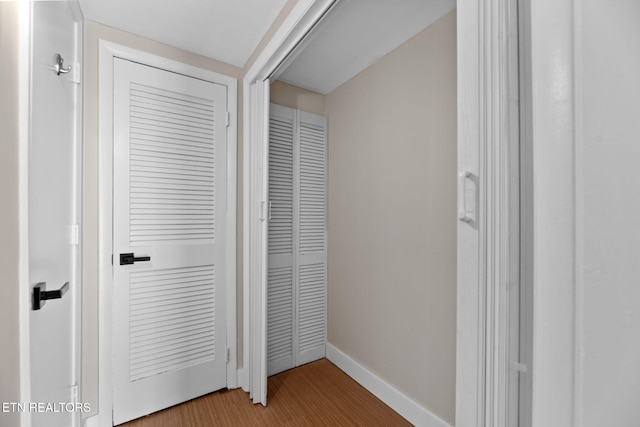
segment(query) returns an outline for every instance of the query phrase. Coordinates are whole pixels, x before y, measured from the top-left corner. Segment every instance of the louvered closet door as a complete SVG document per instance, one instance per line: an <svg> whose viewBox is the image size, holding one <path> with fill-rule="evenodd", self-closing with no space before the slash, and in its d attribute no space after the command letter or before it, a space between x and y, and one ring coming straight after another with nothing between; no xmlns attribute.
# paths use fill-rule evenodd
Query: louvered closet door
<svg viewBox="0 0 640 427"><path fill-rule="evenodd" d="M270 216L268 234L267 320L267 371L269 376L294 367L294 324L295 316L294 303L295 299L294 278L294 231L293 227L294 217L294 158L295 110L271 104L270 109L269 144L269 188Z"/></svg>
<svg viewBox="0 0 640 427"><path fill-rule="evenodd" d="M326 206L326 143L327 123L326 118L305 112L298 112L299 144L299 172L297 226L297 320L297 350L296 361L299 365L325 357L327 325L327 297Z"/></svg>
<svg viewBox="0 0 640 427"><path fill-rule="evenodd" d="M327 299L326 244L326 118L272 104L270 108L269 184L270 214L268 244L268 283L267 344L268 376L324 357L326 345L326 303Z"/></svg>
<svg viewBox="0 0 640 427"><path fill-rule="evenodd" d="M114 422L118 424L199 396L226 386L225 244L226 182L226 87L116 58L114 62L114 219L113 230L114 310L113 314ZM121 266L120 253L151 259Z"/></svg>

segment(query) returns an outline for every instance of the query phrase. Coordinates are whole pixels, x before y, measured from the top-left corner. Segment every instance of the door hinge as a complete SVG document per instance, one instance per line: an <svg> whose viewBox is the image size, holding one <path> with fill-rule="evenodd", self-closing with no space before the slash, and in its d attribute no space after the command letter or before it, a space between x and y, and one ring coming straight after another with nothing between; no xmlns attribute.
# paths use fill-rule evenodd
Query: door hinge
<svg viewBox="0 0 640 427"><path fill-rule="evenodd" d="M79 388L77 383L74 383L71 387L71 400L73 404L78 403L79 399Z"/></svg>
<svg viewBox="0 0 640 427"><path fill-rule="evenodd" d="M81 66L79 62L77 62L73 64L71 76L71 80L73 83L80 84L81 82Z"/></svg>
<svg viewBox="0 0 640 427"><path fill-rule="evenodd" d="M69 244L74 245L78 245L79 243L79 224L72 224L74 225L69 226Z"/></svg>
<svg viewBox="0 0 640 427"><path fill-rule="evenodd" d="M514 362L512 366L513 369L521 373L526 373L528 372L528 368L526 364L517 362Z"/></svg>
<svg viewBox="0 0 640 427"><path fill-rule="evenodd" d="M226 113L226 126L229 127L230 125L231 120L230 113L228 110Z"/></svg>
<svg viewBox="0 0 640 427"><path fill-rule="evenodd" d="M230 349L231 348L227 347L226 352L226 362L228 365L230 358Z"/></svg>

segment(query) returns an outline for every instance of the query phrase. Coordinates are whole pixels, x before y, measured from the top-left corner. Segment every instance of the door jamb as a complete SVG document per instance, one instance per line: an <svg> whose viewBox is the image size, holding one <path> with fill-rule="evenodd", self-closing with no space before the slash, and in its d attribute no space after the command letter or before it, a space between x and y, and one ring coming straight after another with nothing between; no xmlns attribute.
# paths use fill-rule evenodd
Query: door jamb
<svg viewBox="0 0 640 427"><path fill-rule="evenodd" d="M112 290L113 282L112 259L112 239L113 123L113 62L116 57L219 84L227 87L227 109L230 115L227 137L227 229L233 231L228 234L226 253L227 313L227 347L229 351L226 379L228 388L237 388L237 382L236 255L236 234L237 190L237 80L231 77L100 39L99 44L99 80L98 84L99 102L98 144L99 156L99 261L98 272L99 324L98 328L99 358L98 378L99 382L99 409L97 422L99 426L112 426L113 393L112 384Z"/></svg>

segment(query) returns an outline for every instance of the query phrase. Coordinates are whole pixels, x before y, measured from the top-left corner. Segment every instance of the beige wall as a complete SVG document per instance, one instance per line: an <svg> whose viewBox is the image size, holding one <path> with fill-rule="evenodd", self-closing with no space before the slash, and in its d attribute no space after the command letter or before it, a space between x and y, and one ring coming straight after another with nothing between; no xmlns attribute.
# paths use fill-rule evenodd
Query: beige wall
<svg viewBox="0 0 640 427"><path fill-rule="evenodd" d="M329 124L328 150L329 188L328 264L329 268L328 338L329 342L422 406L453 425L455 412L456 224L456 16L454 10L327 96L326 110Z"/></svg>
<svg viewBox="0 0 640 427"><path fill-rule="evenodd" d="M143 38L87 20L85 28L84 144L83 208L83 316L82 320L83 334L83 361L82 365L83 375L83 402L90 403L94 414L98 406L98 228L98 44L99 39L105 40L184 63L237 78L241 78L241 69L237 67ZM238 316L242 315L241 304L238 311ZM239 225L242 217L238 211ZM242 108L240 98L238 109ZM239 255L242 248L239 243Z"/></svg>
<svg viewBox="0 0 640 427"><path fill-rule="evenodd" d="M0 302L0 402L20 402L19 391L19 283L18 256L19 246L18 173L18 78L18 63L19 23L18 2L0 2L0 49L6 66L0 67L0 81L2 85L2 94L0 98L0 201L0 271L2 275L0 282L1 293ZM19 417L17 413L0 413L0 425L9 427L19 425Z"/></svg>
<svg viewBox="0 0 640 427"><path fill-rule="evenodd" d="M278 81L271 84L270 91L270 102L287 107L319 115L325 115L325 102L326 96L302 88Z"/></svg>

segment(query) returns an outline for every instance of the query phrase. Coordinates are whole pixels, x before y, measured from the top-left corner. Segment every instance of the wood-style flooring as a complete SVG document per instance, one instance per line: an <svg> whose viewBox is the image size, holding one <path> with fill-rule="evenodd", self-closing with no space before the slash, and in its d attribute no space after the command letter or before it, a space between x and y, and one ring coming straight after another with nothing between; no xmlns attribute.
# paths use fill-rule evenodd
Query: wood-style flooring
<svg viewBox="0 0 640 427"><path fill-rule="evenodd" d="M219 391L121 425L127 427L191 427L214 426L411 426L408 422L326 359L323 359L271 377L268 381L268 406L255 405L250 402L247 394L240 389Z"/></svg>

